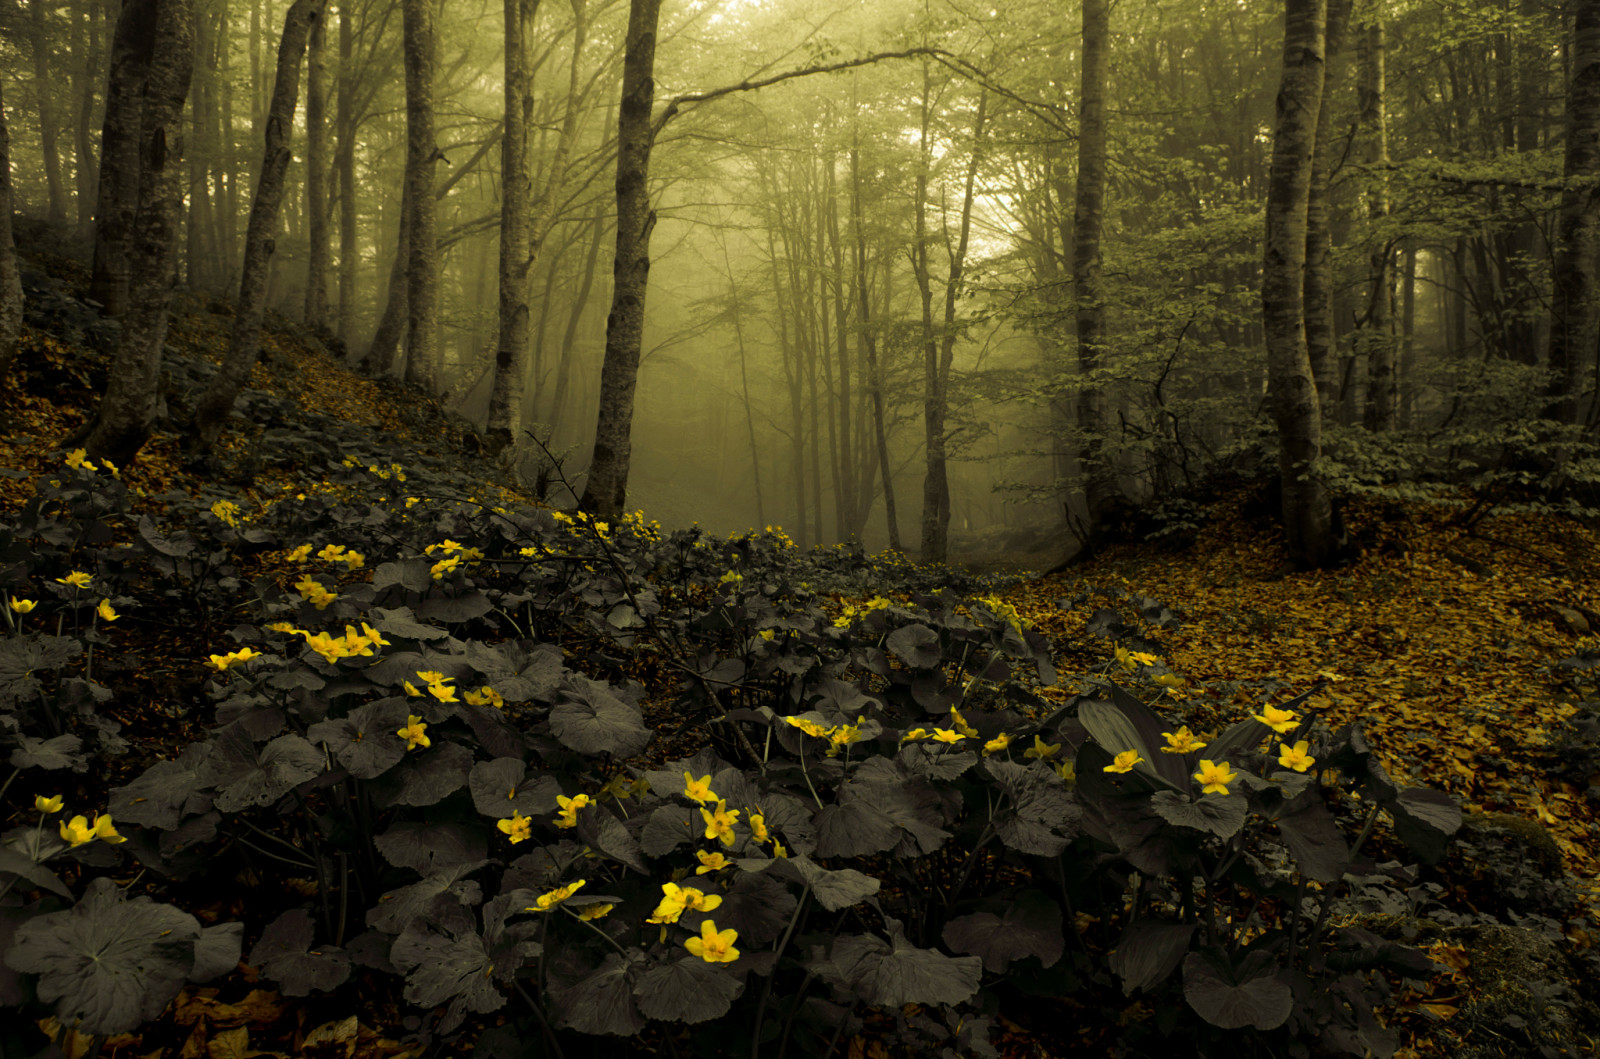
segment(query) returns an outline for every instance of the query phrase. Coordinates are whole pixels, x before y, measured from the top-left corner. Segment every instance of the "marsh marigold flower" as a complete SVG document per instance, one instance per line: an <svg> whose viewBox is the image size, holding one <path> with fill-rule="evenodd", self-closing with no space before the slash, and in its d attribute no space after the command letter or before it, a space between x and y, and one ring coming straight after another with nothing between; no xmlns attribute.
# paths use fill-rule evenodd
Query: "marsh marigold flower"
<svg viewBox="0 0 1600 1059"><path fill-rule="evenodd" d="M713 920L707 919L702 922L702 931L700 937L691 937L684 944L691 954L699 957L710 963L731 963L739 958L739 950L733 946L738 936L737 930L731 929L718 931Z"/></svg>
<svg viewBox="0 0 1600 1059"><path fill-rule="evenodd" d="M97 613L102 620L109 622L117 620L119 616L112 607L109 599L102 599L96 609Z"/></svg>
<svg viewBox="0 0 1600 1059"><path fill-rule="evenodd" d="M536 898L535 905L528 907L524 911L547 911L565 901L586 884L586 880L581 879L561 887L556 888Z"/></svg>
<svg viewBox="0 0 1600 1059"><path fill-rule="evenodd" d="M512 818L502 819L497 822L497 828L507 835L510 843L514 845L526 840L530 837L531 824L529 818L522 816L519 811L514 810Z"/></svg>
<svg viewBox="0 0 1600 1059"><path fill-rule="evenodd" d="M62 839L68 843L69 847L76 847L92 841L97 835L94 826L89 824L84 815L75 815L68 821L62 821L59 825L59 832Z"/></svg>
<svg viewBox="0 0 1600 1059"><path fill-rule="evenodd" d="M119 844L127 840L122 836L115 830L110 814L96 814L92 827L96 837L111 844Z"/></svg>
<svg viewBox="0 0 1600 1059"><path fill-rule="evenodd" d="M598 919L607 915L614 909L614 905L610 903L600 903L584 906L575 913L580 920L589 921Z"/></svg>
<svg viewBox="0 0 1600 1059"><path fill-rule="evenodd" d="M1044 761L1049 761L1059 752L1061 747L1060 743L1051 744L1044 741L1041 736L1035 735L1033 747L1024 752L1024 757Z"/></svg>
<svg viewBox="0 0 1600 1059"><path fill-rule="evenodd" d="M731 846L736 842L733 827L740 815L740 810L727 810L725 801L718 799L715 811L702 807L700 811L706 826L704 838L720 840L724 845Z"/></svg>
<svg viewBox="0 0 1600 1059"><path fill-rule="evenodd" d="M1107 772L1122 773L1130 772L1135 766L1145 760L1136 750L1128 750L1118 753L1115 757L1113 764L1104 767L1103 771Z"/></svg>
<svg viewBox="0 0 1600 1059"><path fill-rule="evenodd" d="M711 776L710 772L700 779L695 779L690 772L686 771L683 773L685 781L685 796L691 800L700 803L716 800L716 796L710 786Z"/></svg>
<svg viewBox="0 0 1600 1059"><path fill-rule="evenodd" d="M1209 759L1201 759L1200 768L1192 777L1202 785L1202 793L1211 794L1229 794L1228 785L1238 777L1227 762L1216 763Z"/></svg>
<svg viewBox="0 0 1600 1059"><path fill-rule="evenodd" d="M29 613L35 609L38 601L22 599L12 596L9 602L10 609L19 614L25 614Z"/></svg>
<svg viewBox="0 0 1600 1059"><path fill-rule="evenodd" d="M555 822L555 826L563 829L576 827L578 811L593 803L589 795L581 793L572 797L558 796L557 801L560 808Z"/></svg>
<svg viewBox="0 0 1600 1059"><path fill-rule="evenodd" d="M63 578L53 579L58 583L73 587L86 588L90 585L92 577L89 573L81 571L73 571Z"/></svg>
<svg viewBox="0 0 1600 1059"><path fill-rule="evenodd" d="M60 795L48 797L42 796L35 796L35 809L42 813L51 814L58 812L63 808L64 800Z"/></svg>
<svg viewBox="0 0 1600 1059"><path fill-rule="evenodd" d="M1208 744L1197 739L1187 726L1183 726L1177 733L1163 732L1162 736L1168 745L1161 748L1161 753L1179 754L1186 753L1203 748Z"/></svg>
<svg viewBox="0 0 1600 1059"><path fill-rule="evenodd" d="M431 746L431 740L426 734L426 724L421 717L414 715L408 715L407 725L398 731L398 735L407 741L407 751L411 750L419 746L426 748Z"/></svg>
<svg viewBox="0 0 1600 1059"><path fill-rule="evenodd" d="M694 874L699 875L721 870L729 866L730 862L722 852L714 852L696 851L696 856L700 863Z"/></svg>
<svg viewBox="0 0 1600 1059"><path fill-rule="evenodd" d="M1314 764L1316 759L1308 754L1309 742L1305 740L1299 740L1292 746L1280 743L1280 755L1277 762L1284 768L1299 772L1304 772Z"/></svg>
<svg viewBox="0 0 1600 1059"><path fill-rule="evenodd" d="M988 756L1005 749L1009 746L1012 737L1008 734L1002 733L987 741L983 747L983 752L984 756Z"/></svg>
<svg viewBox="0 0 1600 1059"><path fill-rule="evenodd" d="M1266 706L1262 714L1250 714L1252 718L1269 727L1279 734L1285 734L1295 729L1299 722L1299 716L1293 711Z"/></svg>

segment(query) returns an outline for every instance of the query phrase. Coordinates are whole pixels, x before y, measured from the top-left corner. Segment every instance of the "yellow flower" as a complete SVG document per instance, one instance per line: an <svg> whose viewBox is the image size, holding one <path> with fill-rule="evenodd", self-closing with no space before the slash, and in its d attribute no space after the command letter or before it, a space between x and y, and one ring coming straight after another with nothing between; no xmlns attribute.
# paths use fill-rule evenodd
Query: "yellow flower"
<svg viewBox="0 0 1600 1059"><path fill-rule="evenodd" d="M1005 749L1009 746L1012 738L1009 734L1001 733L994 738L987 741L983 747L983 755L987 756Z"/></svg>
<svg viewBox="0 0 1600 1059"><path fill-rule="evenodd" d="M120 472L116 465L108 459L103 457L100 464L114 477L120 477Z"/></svg>
<svg viewBox="0 0 1600 1059"><path fill-rule="evenodd" d="M1135 765L1144 761L1141 755L1135 750L1128 750L1118 753L1115 757L1114 763L1103 768L1104 772L1125 773L1131 772Z"/></svg>
<svg viewBox="0 0 1600 1059"><path fill-rule="evenodd" d="M740 810L727 810L725 801L718 799L715 811L708 810L702 807L700 811L706 825L704 838L720 840L724 845L731 846L736 842L733 827L740 815Z"/></svg>
<svg viewBox="0 0 1600 1059"><path fill-rule="evenodd" d="M786 858L789 854L780 841L773 839L773 854L775 858ZM699 874L699 868L696 873Z"/></svg>
<svg viewBox="0 0 1600 1059"><path fill-rule="evenodd" d="M798 728L806 734L815 738L826 738L831 730L823 727L814 721L791 716L784 718L785 722L794 727Z"/></svg>
<svg viewBox="0 0 1600 1059"><path fill-rule="evenodd" d="M729 866L731 862L720 852L714 852L696 851L696 856L701 865L696 868L695 874L699 875L721 870Z"/></svg>
<svg viewBox="0 0 1600 1059"><path fill-rule="evenodd" d="M1169 745L1161 748L1162 753L1179 754L1186 753L1200 749L1207 745L1205 741L1199 741L1187 726L1183 726L1177 733L1163 732L1162 735Z"/></svg>
<svg viewBox="0 0 1600 1059"><path fill-rule="evenodd" d="M855 742L859 739L859 722L865 718L858 717L858 725L840 725L828 730L828 737L831 745L826 754L831 757L837 755L840 749Z"/></svg>
<svg viewBox="0 0 1600 1059"><path fill-rule="evenodd" d="M705 893L694 887L681 887L674 883L662 884L663 898L646 922L659 924L674 923L685 910L708 912L717 909L723 901L721 895Z"/></svg>
<svg viewBox="0 0 1600 1059"><path fill-rule="evenodd" d="M710 787L711 773L707 774L698 780L694 779L690 772L686 771L683 773L685 780L685 796L698 803L716 800L716 796Z"/></svg>
<svg viewBox="0 0 1600 1059"><path fill-rule="evenodd" d="M954 723L953 728L962 735L968 737L977 737L978 732L969 725L962 714L956 707L951 706L950 713Z"/></svg>
<svg viewBox="0 0 1600 1059"><path fill-rule="evenodd" d="M69 453L65 461L66 465L75 469L85 469L91 471L95 470L94 463L86 458L86 449L78 448Z"/></svg>
<svg viewBox="0 0 1600 1059"><path fill-rule="evenodd" d="M35 807L40 813L52 814L61 810L64 804L63 797L59 795L50 797L41 796L35 798Z"/></svg>
<svg viewBox="0 0 1600 1059"><path fill-rule="evenodd" d="M610 903L600 903L586 906L577 911L576 915L580 920L589 921L601 918L609 914L615 906Z"/></svg>
<svg viewBox="0 0 1600 1059"><path fill-rule="evenodd" d="M1148 666L1154 665L1158 660L1158 656L1149 652L1132 652L1128 655L1133 661L1141 665Z"/></svg>
<svg viewBox="0 0 1600 1059"><path fill-rule="evenodd" d="M475 691L467 691L463 693L463 701L470 705L481 706L492 704L498 708L502 708L504 704L503 698L490 686L484 686Z"/></svg>
<svg viewBox="0 0 1600 1059"><path fill-rule="evenodd" d="M308 602L312 603L319 610L324 609L337 598L335 594L329 591L317 581L308 576L293 585Z"/></svg>
<svg viewBox="0 0 1600 1059"><path fill-rule="evenodd" d="M403 685L407 695L413 697L421 697L421 692L410 681L403 681Z"/></svg>
<svg viewBox="0 0 1600 1059"><path fill-rule="evenodd" d="M409 496L405 498L405 505L408 509L422 502L422 498L414 496Z"/></svg>
<svg viewBox="0 0 1600 1059"><path fill-rule="evenodd" d="M1185 684L1185 680L1173 673L1166 673L1153 678L1155 683L1170 689L1180 687Z"/></svg>
<svg viewBox="0 0 1600 1059"><path fill-rule="evenodd" d="M961 740L966 737L950 729L935 729L932 738L936 741L947 744L953 744Z"/></svg>
<svg viewBox="0 0 1600 1059"><path fill-rule="evenodd" d="M425 682L431 685L444 683L454 678L447 678L441 671L416 671L416 675Z"/></svg>
<svg viewBox="0 0 1600 1059"><path fill-rule="evenodd" d="M112 607L109 599L102 599L96 609L99 616L102 620L109 622L117 620L119 616Z"/></svg>
<svg viewBox="0 0 1600 1059"><path fill-rule="evenodd" d="M460 562L460 556L451 556L432 565L430 572L433 580L440 580L449 572L457 567Z"/></svg>
<svg viewBox="0 0 1600 1059"><path fill-rule="evenodd" d="M498 820L496 827L508 836L510 843L514 845L526 840L530 837L531 824L529 818L522 816L519 811L514 810L512 818Z"/></svg>
<svg viewBox="0 0 1600 1059"><path fill-rule="evenodd" d="M331 663L348 656L345 642L343 638L335 638L325 632L321 632L314 634L305 633L305 638L309 647Z"/></svg>
<svg viewBox="0 0 1600 1059"><path fill-rule="evenodd" d="M1070 783L1075 780L1075 767L1073 762L1069 761L1064 761L1055 767L1055 771L1062 780Z"/></svg>
<svg viewBox="0 0 1600 1059"><path fill-rule="evenodd" d="M362 627L364 636L375 646L389 646L390 642L383 638L380 633L367 623L363 622Z"/></svg>
<svg viewBox="0 0 1600 1059"><path fill-rule="evenodd" d="M428 690L431 695L442 702L452 702L456 701L457 689L441 683L429 684Z"/></svg>
<svg viewBox="0 0 1600 1059"><path fill-rule="evenodd" d="M96 814L93 826L94 834L102 840L111 844L119 844L127 840L115 830L110 814Z"/></svg>
<svg viewBox="0 0 1600 1059"><path fill-rule="evenodd" d="M81 571L73 571L63 578L54 579L58 583L80 588L87 588L90 584L92 577L89 573Z"/></svg>
<svg viewBox="0 0 1600 1059"><path fill-rule="evenodd" d="M72 817L70 821L64 821L59 824L59 832L63 840L67 842L70 847L75 847L93 840L97 836L94 827L89 825L84 815L77 815Z"/></svg>
<svg viewBox="0 0 1600 1059"><path fill-rule="evenodd" d="M1278 761L1282 767L1299 772L1304 772L1314 764L1316 759L1308 754L1309 744L1307 740L1299 740L1292 747L1280 743L1280 754Z"/></svg>
<svg viewBox="0 0 1600 1059"><path fill-rule="evenodd" d="M356 631L353 625L346 624L345 629L345 634L343 638L347 655L351 657L373 657L372 642L369 638Z"/></svg>
<svg viewBox="0 0 1600 1059"><path fill-rule="evenodd" d="M1285 734L1295 729L1300 721L1298 715L1293 711L1279 709L1268 705L1262 714L1250 714L1252 718L1269 727L1279 734Z"/></svg>
<svg viewBox="0 0 1600 1059"><path fill-rule="evenodd" d="M772 641L775 636L775 630L771 629L763 629L758 632L758 636L762 639L768 641Z"/></svg>
<svg viewBox="0 0 1600 1059"><path fill-rule="evenodd" d="M555 822L555 826L562 829L576 827L578 811L593 803L589 795L581 793L572 797L558 796L557 801L560 809Z"/></svg>
<svg viewBox="0 0 1600 1059"><path fill-rule="evenodd" d="M908 742L929 739L929 734L924 728L918 727L904 732L900 740L902 744Z"/></svg>
<svg viewBox="0 0 1600 1059"><path fill-rule="evenodd" d="M1114 648L1114 654L1117 661L1128 671L1132 671L1136 666L1131 654L1124 646L1118 645Z"/></svg>
<svg viewBox="0 0 1600 1059"><path fill-rule="evenodd" d="M740 954L734 944L738 937L737 930L730 929L718 932L713 920L707 919L702 922L702 934L698 937L692 937L684 943L690 954L700 957L709 963L730 963L738 959Z"/></svg>
<svg viewBox="0 0 1600 1059"><path fill-rule="evenodd" d="M11 609L20 614L26 614L35 609L38 601L21 599L11 596L9 605Z"/></svg>
<svg viewBox="0 0 1600 1059"><path fill-rule="evenodd" d="M318 558L328 562L342 559L345 548L344 546L330 543L316 553Z"/></svg>
<svg viewBox="0 0 1600 1059"><path fill-rule="evenodd" d="M262 655L248 646L235 651L222 655L213 654L209 656L210 663L220 672L224 671L234 664L240 662L245 662Z"/></svg>
<svg viewBox="0 0 1600 1059"><path fill-rule="evenodd" d="M352 571L363 568L365 564L364 555L354 550L350 550L343 557L343 561L346 563L347 569Z"/></svg>
<svg viewBox="0 0 1600 1059"><path fill-rule="evenodd" d="M747 821L756 842L763 843L769 840L769 834L764 821L764 816L760 813L759 809L750 815Z"/></svg>
<svg viewBox="0 0 1600 1059"><path fill-rule="evenodd" d="M309 558L313 550L313 545L308 542L288 552L285 557L286 561L291 562L303 562Z"/></svg>
<svg viewBox="0 0 1600 1059"><path fill-rule="evenodd" d="M525 909L525 911L547 911L563 902L578 890L585 885L586 880L581 880L554 889L536 898L535 905Z"/></svg>
<svg viewBox="0 0 1600 1059"><path fill-rule="evenodd" d="M1202 784L1202 793L1228 794L1228 784L1234 781L1237 777L1227 762L1215 763L1208 759L1201 759L1199 771L1193 774L1193 778Z"/></svg>
<svg viewBox="0 0 1600 1059"><path fill-rule="evenodd" d="M1046 743L1040 736L1035 735L1033 747L1024 752L1024 757L1044 761L1051 760L1061 749L1061 743L1052 744Z"/></svg>
<svg viewBox="0 0 1600 1059"><path fill-rule="evenodd" d="M425 554L432 555L437 551L442 552L448 555L462 550L463 546L453 540L447 539L441 543L430 545L425 548Z"/></svg>
<svg viewBox="0 0 1600 1059"><path fill-rule="evenodd" d="M411 750L419 746L426 748L431 746L431 740L426 734L426 726L421 717L414 715L408 715L407 726L397 731L399 736L407 740L407 751Z"/></svg>

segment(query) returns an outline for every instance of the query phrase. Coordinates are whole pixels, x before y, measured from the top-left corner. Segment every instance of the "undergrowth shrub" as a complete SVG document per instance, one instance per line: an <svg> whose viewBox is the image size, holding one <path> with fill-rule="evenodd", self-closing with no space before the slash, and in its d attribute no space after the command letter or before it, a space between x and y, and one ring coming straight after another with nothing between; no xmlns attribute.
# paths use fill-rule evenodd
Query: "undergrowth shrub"
<svg viewBox="0 0 1600 1059"><path fill-rule="evenodd" d="M1181 619L1155 600L1132 592L1090 621L1113 655L1060 690L1049 642L988 586L887 557L799 550L778 530L721 540L693 530L665 533L638 514L610 522L457 493L445 474L353 454L330 468L326 486L259 510L224 499L168 498L187 530L163 530L104 469L70 466L0 537L7 600L40 597L34 608L12 608L0 665L27 676L0 698L0 730L23 801L0 841L0 1001L100 1036L132 1030L157 1017L180 988L247 963L289 997L337 989L358 972L402 980L405 1000L432 1013L418 1039L449 1041L468 1017L510 1010L521 1054L559 1056L581 1035L635 1036L652 1025L688 1025L694 1055L831 1055L873 1008L898 1018L908 1051L991 1056L993 1016L1019 997L1071 997L1115 1023L1128 995L1143 993L1157 1017L1120 1030L1127 1050L1195 1043L1203 1054L1391 1054L1397 1043L1373 1015L1392 983L1433 973L1424 954L1331 918L1349 879L1371 890L1411 881L1406 868L1360 854L1381 813L1421 860L1437 860L1461 817L1446 794L1393 783L1357 725L1330 732L1298 699L1239 719L1209 738L1148 706L1184 684L1160 659L1159 633ZM211 724L178 752L111 790L103 813L56 798L54 773L124 749L97 706L86 646L110 647L94 617L99 601L200 630ZM214 924L112 882L130 861L176 889L225 885L231 872L277 881L278 904L245 921ZM666 722L647 724L645 706L700 741L680 754Z"/></svg>

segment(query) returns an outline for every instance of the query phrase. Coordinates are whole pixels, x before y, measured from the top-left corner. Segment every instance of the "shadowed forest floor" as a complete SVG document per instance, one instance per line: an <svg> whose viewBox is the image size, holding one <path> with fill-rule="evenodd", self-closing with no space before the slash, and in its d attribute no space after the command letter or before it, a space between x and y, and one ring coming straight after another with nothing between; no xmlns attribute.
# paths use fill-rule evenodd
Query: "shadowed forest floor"
<svg viewBox="0 0 1600 1059"><path fill-rule="evenodd" d="M1347 567L1315 573L1284 572L1280 532L1253 488L1244 485L1211 499L1208 517L1192 544L1179 550L1138 543L1117 544L1062 574L1016 581L1000 591L1028 623L1051 637L1060 671L1115 670L1118 661L1092 625L1123 588L1168 606L1181 623L1144 641L1186 682L1165 695L1206 730L1271 693L1316 690L1307 704L1333 726L1360 719L1396 779L1446 789L1462 800L1472 857L1457 849L1419 877L1414 914L1424 920L1438 907L1534 923L1570 956L1600 943L1600 755L1580 728L1596 695L1591 662L1600 649L1600 540L1595 527L1529 515L1491 517L1463 526L1458 512L1357 498L1345 513L1360 556ZM91 318L74 314L69 298L85 277L71 262L51 261L48 276L30 272L29 297L56 315L35 316L20 350L0 443L0 512L13 513L60 464L60 441L79 425L103 385L106 359ZM462 451L462 425L411 393L352 374L316 343L279 321L270 332L251 386L296 403L311 416L339 420L470 466ZM306 1033L352 1014L326 999L287 1000L254 985L243 970L220 989L186 991L145 1039L119 1041L145 1054L212 1055L323 1054L306 1046ZM175 435L160 432L122 477L156 511L169 491L236 496L253 505L317 488L317 462L260 461L255 453L268 432L298 427L259 421L226 437L220 473L205 481L185 467ZM193 731L161 702L200 684L206 647L175 641L133 613L118 626L119 651L148 660L143 671L122 675L112 708L134 747L129 775L155 755L171 755ZM1405 1055L1456 1055L1498 984L1471 945L1432 920L1417 935L1431 956L1452 969L1423 994L1408 991L1389 1018L1406 1036ZM1040 1003L1038 1017L1006 1022L1001 1052L1010 1057L1074 1054L1104 1044L1102 1029L1056 1003ZM220 360L231 321L225 304L182 294L167 342L173 353ZM338 1055L405 1055L403 1009L389 998L363 1003L357 1027L344 1026ZM847 1051L851 1059L892 1054L892 1024L871 1022ZM91 795L126 778L108 775L80 779ZM1130 999L1122 1018L1141 1018L1140 1000ZM1381 829L1378 847L1405 855ZM672 681L665 681L651 699L671 700ZM1567 979L1578 998L1593 984Z"/></svg>

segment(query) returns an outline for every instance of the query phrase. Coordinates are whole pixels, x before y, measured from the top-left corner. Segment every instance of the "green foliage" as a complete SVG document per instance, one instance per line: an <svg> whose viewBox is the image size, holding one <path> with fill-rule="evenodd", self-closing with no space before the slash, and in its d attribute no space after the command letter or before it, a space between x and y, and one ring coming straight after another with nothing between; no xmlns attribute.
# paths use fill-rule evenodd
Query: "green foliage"
<svg viewBox="0 0 1600 1059"><path fill-rule="evenodd" d="M1391 782L1354 726L1331 734L1310 718L1266 712L1178 754L1171 722L1126 688L1091 673L1079 695L1046 697L1057 680L1049 642L995 595L973 598L893 556L876 559L874 598L828 596L828 584L854 585L859 558L837 550L802 554L778 531L719 541L694 531L665 534L635 515L614 523L459 498L426 474L352 457L330 467L327 490L252 513L216 504L177 534L130 512L118 482L83 471L76 511L38 504L9 530L11 594L83 566L126 608L161 600L168 619L206 628L212 723L180 752L111 791L106 825L58 822L59 805L5 834L0 860L8 921L17 925L5 961L65 1023L110 1034L155 1016L182 985L230 968L244 939L238 923L205 930L173 906L123 897L105 876L127 853L159 877L215 886L228 871L321 880L313 900L272 908L246 959L288 996L338 989L360 967L401 977L406 1000L436 1013L427 1033L449 1037L468 1016L500 1011L510 999L555 1034L634 1036L652 1022L738 1026L754 1055L775 1039L807 1040L818 1017L836 1033L865 1008L923 1008L907 1032L919 1047L990 1055L986 1021L969 1017L1010 995L1122 989L1172 1001L1158 1027L1127 1030L1128 1042L1179 1033L1268 1053L1287 1040L1321 1038L1356 1054L1393 1048L1370 1017L1387 965L1424 977L1425 959L1330 928L1328 914L1345 874L1383 875L1357 852L1381 808L1423 859L1438 858L1459 817L1448 797ZM43 674L2 704L17 774L79 766L104 748L40 720L96 733L93 710L59 710L92 623L85 600L60 592L47 608L14 617L78 630L58 641L14 627L4 664ZM1116 642L1119 668L1150 690L1182 683L1147 647L1180 619L1154 598L1123 592L1133 618L1108 607L1093 629ZM1334 788L1360 792L1368 812L1353 843L1329 805ZM686 755L660 749L669 724L704 726L700 748ZM80 900L46 864L76 858L92 877ZM1096 950L1080 932L1085 907L1122 927ZM1265 738L1305 743L1318 771L1289 768ZM647 697L641 679L678 689L672 702Z"/></svg>

